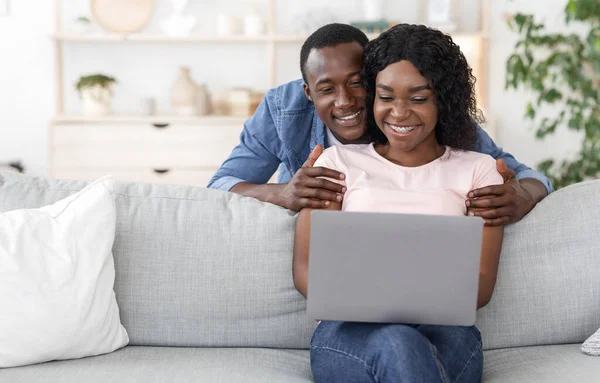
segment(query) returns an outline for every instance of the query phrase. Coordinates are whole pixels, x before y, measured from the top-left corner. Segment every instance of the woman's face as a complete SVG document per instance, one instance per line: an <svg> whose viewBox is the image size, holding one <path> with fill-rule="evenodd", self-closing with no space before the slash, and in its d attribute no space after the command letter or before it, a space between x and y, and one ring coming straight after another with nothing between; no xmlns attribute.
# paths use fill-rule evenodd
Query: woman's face
<svg viewBox="0 0 600 383"><path fill-rule="evenodd" d="M376 85L373 111L375 120L379 128L386 136L391 147L405 152L412 151L423 143L435 143L435 127L437 123L438 110L436 104L430 82L422 76L417 68L409 61L404 60L391 64L378 73L376 80Z"/></svg>

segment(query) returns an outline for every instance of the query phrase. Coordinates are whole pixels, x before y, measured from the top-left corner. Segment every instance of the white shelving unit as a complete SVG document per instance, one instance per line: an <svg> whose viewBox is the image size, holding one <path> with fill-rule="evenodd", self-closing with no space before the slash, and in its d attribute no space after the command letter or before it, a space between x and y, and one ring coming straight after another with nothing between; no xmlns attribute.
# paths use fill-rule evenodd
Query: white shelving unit
<svg viewBox="0 0 600 383"><path fill-rule="evenodd" d="M277 64L276 49L279 44L300 44L305 41L308 36L300 34L278 34L276 27L276 0L267 0L267 13L266 34L261 36L229 36L225 37L194 34L187 37L171 37L160 34L139 33L126 35L108 33L96 34L80 34L64 33L62 29L61 0L54 0L55 6L55 30L52 36L55 45L56 71L56 120L60 120L64 112L63 67L63 44L131 43L143 44L266 44L267 50L266 65L268 88L277 86L276 72ZM479 57L476 63L471 62L478 76L478 92L481 105L485 107L485 96L487 89L485 85L485 74L489 25L489 0L480 0L480 31L469 33L461 32L451 33L457 42L468 40L470 45L478 49ZM377 34L368 34L370 39L377 37Z"/></svg>
<svg viewBox="0 0 600 383"><path fill-rule="evenodd" d="M62 30L61 0L54 0L55 12L55 29L52 37L55 49L56 111L50 125L50 175L59 178L93 179L107 173L113 173L119 180L167 183L184 183L204 186L239 141L239 135L247 117L211 115L207 116L171 116L111 115L103 117L92 117L65 114L63 57L65 45L128 44L204 44L221 45L248 44L266 46L266 87L277 86L277 47L288 44L300 45L308 36L297 34L280 34L276 29L276 0L268 0L267 25L265 35L256 37L238 36L222 37L196 34L181 38L175 38L160 34L144 33L125 35L107 33L99 34L77 34L67 33ZM465 52L477 78L477 90L480 105L485 108L488 27L488 0L480 0L480 31L473 33L453 33L454 40L462 47L476 53L471 57ZM371 33L370 38L377 37Z"/></svg>
<svg viewBox="0 0 600 383"><path fill-rule="evenodd" d="M90 123L117 123L121 124L128 123L160 124L171 123L181 123L210 125L215 123L228 124L239 124L240 126L246 121L247 117L213 115L203 116L173 116L163 115L151 116L123 115L113 114L113 115L93 117L94 116L70 115L59 115L52 119L52 124Z"/></svg>
<svg viewBox="0 0 600 383"><path fill-rule="evenodd" d="M63 67L63 44L70 44L116 43L173 44L267 44L267 76L269 88L276 86L276 43L298 43L304 41L306 36L293 35L289 36L276 34L276 24L275 20L276 10L276 0L268 0L266 34L261 36L228 36L224 37L204 35L191 35L187 37L170 37L166 35L141 33L125 35L111 33L93 34L78 34L64 33L62 29L61 0L54 0L55 20L55 29L52 38L55 46L56 86L56 120L60 120L61 116L64 112Z"/></svg>
<svg viewBox="0 0 600 383"><path fill-rule="evenodd" d="M254 43L258 44L267 42L282 43L301 43L305 41L308 36L292 34L288 35L238 36L220 36L192 35L185 37L171 37L159 34L136 34L132 35L110 34L55 34L51 37L58 42L83 43L122 43L126 42L139 43L193 43L216 44L223 44ZM476 38L486 36L481 31L474 33L453 33L452 36L458 39L465 38ZM366 34L371 39L377 37L377 34Z"/></svg>

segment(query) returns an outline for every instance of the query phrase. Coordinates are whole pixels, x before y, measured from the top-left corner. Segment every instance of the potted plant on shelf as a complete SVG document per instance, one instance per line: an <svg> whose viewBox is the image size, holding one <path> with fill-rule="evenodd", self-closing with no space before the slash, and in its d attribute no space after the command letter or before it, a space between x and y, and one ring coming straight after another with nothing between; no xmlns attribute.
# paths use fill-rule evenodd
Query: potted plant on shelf
<svg viewBox="0 0 600 383"><path fill-rule="evenodd" d="M74 21L74 26L75 32L80 33L78 34L83 34L88 32L92 24L91 19L85 16L79 16L81 17L77 17Z"/></svg>
<svg viewBox="0 0 600 383"><path fill-rule="evenodd" d="M112 87L116 82L115 78L100 74L94 74L92 75L82 76L76 84L76 88L80 95L82 102L81 108L83 115L92 116L101 116L110 114L112 93Z"/></svg>
<svg viewBox="0 0 600 383"><path fill-rule="evenodd" d="M600 8L597 0L568 0L564 10L566 22L571 31L563 33L554 33L547 30L545 25L536 21L533 15L517 14L510 17L508 21L512 30L518 32L519 38L512 55L507 60L506 88L517 89L521 86L532 92L534 99L526 105L525 116L532 121L537 121L536 137L540 139L555 133L556 129L565 127L582 135L579 152L573 157L558 162L553 159L547 159L539 164L538 168L548 176L556 189L600 176Z"/></svg>

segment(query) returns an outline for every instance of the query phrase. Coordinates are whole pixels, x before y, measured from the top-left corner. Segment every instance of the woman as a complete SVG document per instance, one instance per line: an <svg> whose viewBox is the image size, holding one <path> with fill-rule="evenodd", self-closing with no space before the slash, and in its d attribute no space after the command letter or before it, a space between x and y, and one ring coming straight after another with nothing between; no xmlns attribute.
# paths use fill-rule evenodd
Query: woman
<svg viewBox="0 0 600 383"><path fill-rule="evenodd" d="M470 190L503 182L492 157L472 151L476 138L475 122L478 118L474 90L474 78L464 56L449 36L423 26L400 24L380 35L366 47L363 74L368 99L370 144L332 147L322 154L315 165L329 167L345 174L344 185L347 189L342 203L331 203L327 209L336 210L445 215L465 215L467 194ZM316 382L476 382L481 380L483 360L480 333L476 327L355 323L324 321L317 326L311 344L311 366ZM504 228L487 226L484 228L477 307L482 307L490 300L495 284ZM295 239L293 269L295 286L306 297L307 288L310 210L306 209L299 213Z"/></svg>

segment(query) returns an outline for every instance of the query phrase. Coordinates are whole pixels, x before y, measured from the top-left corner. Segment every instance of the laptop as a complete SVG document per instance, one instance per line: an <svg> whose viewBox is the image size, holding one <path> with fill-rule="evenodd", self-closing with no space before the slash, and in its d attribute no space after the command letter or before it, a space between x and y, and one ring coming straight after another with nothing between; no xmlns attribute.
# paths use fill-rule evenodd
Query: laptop
<svg viewBox="0 0 600 383"><path fill-rule="evenodd" d="M307 312L310 319L361 322L472 326L475 322L476 315L480 260L484 221L478 217L417 215L316 210L311 213L311 222Z"/></svg>

